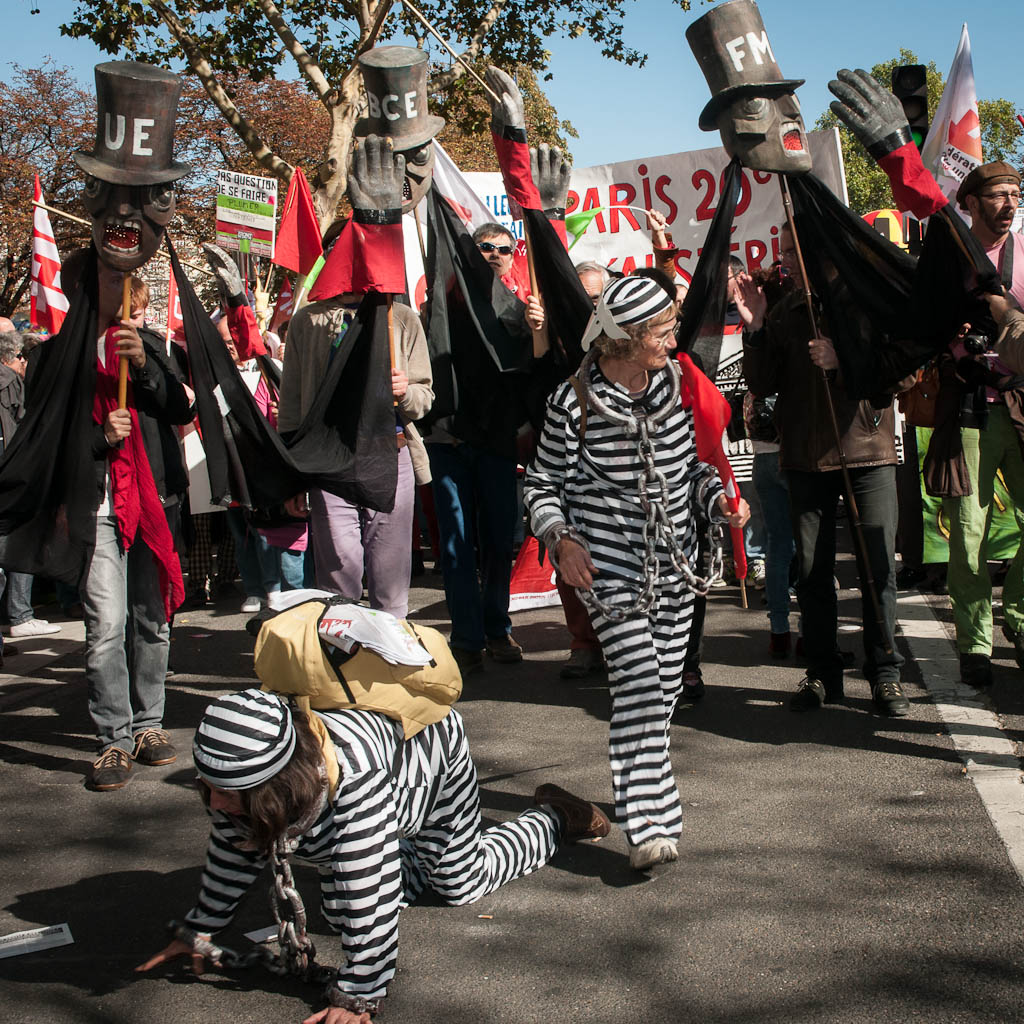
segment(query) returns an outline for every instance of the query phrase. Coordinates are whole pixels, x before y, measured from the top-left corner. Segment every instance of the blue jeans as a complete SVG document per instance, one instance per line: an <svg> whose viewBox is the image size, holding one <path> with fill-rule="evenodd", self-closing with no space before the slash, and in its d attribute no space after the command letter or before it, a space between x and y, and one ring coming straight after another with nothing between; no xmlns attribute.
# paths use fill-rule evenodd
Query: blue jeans
<svg viewBox="0 0 1024 1024"><path fill-rule="evenodd" d="M89 709L101 750L115 745L130 753L134 750L134 735L147 728L162 726L170 630L166 617L158 570L149 548L138 539L126 554L120 543L113 517L97 517L95 545L87 558L79 589L86 630L86 669Z"/></svg>
<svg viewBox="0 0 1024 1024"><path fill-rule="evenodd" d="M766 596L771 633L784 633L789 631L789 609L790 605L789 582L790 565L795 551L789 505L789 493L785 478L780 472L778 452L755 453L753 465L753 481L760 502L766 542Z"/></svg>
<svg viewBox="0 0 1024 1024"><path fill-rule="evenodd" d="M246 595L264 600L267 594L281 590L281 580L277 556L267 542L265 537L247 523L241 508L228 508L226 512L227 522L235 540L236 560Z"/></svg>
<svg viewBox="0 0 1024 1024"><path fill-rule="evenodd" d="M13 626L21 624L28 621L34 617L34 612L31 603L31 597L34 575L17 572L6 572L0 568L0 597L6 589L7 597L7 608L9 624Z"/></svg>
<svg viewBox="0 0 1024 1024"><path fill-rule="evenodd" d="M750 510L750 517L744 529L744 544L748 565L751 561L766 559L766 547L765 526L756 485L753 480L748 482L743 482L739 484L741 495L747 500Z"/></svg>
<svg viewBox="0 0 1024 1024"><path fill-rule="evenodd" d="M447 605L452 624L451 646L479 652L488 640L498 639L512 632L508 611L513 545L517 515L515 458L494 455L464 443L459 445L427 444L441 548L441 562Z"/></svg>
<svg viewBox="0 0 1024 1024"><path fill-rule="evenodd" d="M303 551L295 551L271 547L270 552L277 560L279 576L282 589L288 590L301 589L313 586L312 576L307 577L306 569L308 549Z"/></svg>

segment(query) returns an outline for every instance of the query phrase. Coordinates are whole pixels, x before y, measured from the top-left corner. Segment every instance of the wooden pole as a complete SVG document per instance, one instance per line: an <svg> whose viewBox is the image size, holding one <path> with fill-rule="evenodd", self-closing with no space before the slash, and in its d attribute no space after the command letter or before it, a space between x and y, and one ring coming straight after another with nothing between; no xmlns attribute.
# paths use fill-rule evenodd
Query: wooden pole
<svg viewBox="0 0 1024 1024"><path fill-rule="evenodd" d="M868 593L878 628L887 654L891 654L894 649L894 643L883 613L873 577L858 508L854 495L827 372L823 367L821 371L830 422L840 464L850 525L854 538L863 584ZM786 219L792 238L803 290L805 305L814 338L819 334L810 285L795 224L791 199L785 174L779 173L778 177Z"/></svg>
<svg viewBox="0 0 1024 1024"><path fill-rule="evenodd" d="M122 355L119 361L118 402L118 409L124 410L127 406L128 358ZM121 320L126 322L131 316L131 273L125 273L123 280Z"/></svg>
<svg viewBox="0 0 1024 1024"><path fill-rule="evenodd" d="M533 253L525 218L523 219L524 237L531 293L543 305L543 297L540 290L535 267ZM541 358L550 348L550 342L546 321L541 330L533 329L533 352L534 358Z"/></svg>

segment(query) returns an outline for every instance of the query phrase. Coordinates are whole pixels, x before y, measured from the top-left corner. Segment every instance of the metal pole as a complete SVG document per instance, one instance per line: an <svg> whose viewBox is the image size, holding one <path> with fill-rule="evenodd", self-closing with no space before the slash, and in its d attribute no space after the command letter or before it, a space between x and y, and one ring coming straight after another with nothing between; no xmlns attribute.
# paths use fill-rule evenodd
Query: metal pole
<svg viewBox="0 0 1024 1024"><path fill-rule="evenodd" d="M865 540L843 446L830 385L826 372L823 367L821 371L829 417L840 464L849 519L854 537L863 585L869 594L876 621L887 655L894 651L893 639L885 620L873 578ZM779 172L778 177L786 219L793 241L804 294L805 304L814 338L819 335L810 286L796 229L786 175Z"/></svg>

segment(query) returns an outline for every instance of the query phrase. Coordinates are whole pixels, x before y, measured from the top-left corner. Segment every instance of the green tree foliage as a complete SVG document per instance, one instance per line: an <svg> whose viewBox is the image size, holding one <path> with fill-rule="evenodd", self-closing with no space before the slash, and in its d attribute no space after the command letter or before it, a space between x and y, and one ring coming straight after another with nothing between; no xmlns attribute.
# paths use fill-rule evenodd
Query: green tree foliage
<svg viewBox="0 0 1024 1024"><path fill-rule="evenodd" d="M288 181L294 167L267 141L261 121L249 118L233 94L240 77L255 83L298 73L329 118L325 150L311 180L321 225L330 221L343 197L352 130L363 103L357 55L389 39L412 40L431 53L436 71L430 83L433 94L447 94L464 75L462 65L451 60L404 5L396 0L113 0L77 0L73 15L60 31L74 37L88 37L107 53L173 67L184 60L262 170ZM606 58L642 67L647 56L624 41L628 0L492 0L489 5L478 0L417 0L417 6L445 40L461 45L466 62L480 61L548 76L550 55L545 43L550 37L587 38L598 45ZM464 111L469 131L480 131L479 103L444 103L446 114L458 125ZM547 118L553 136L563 129L552 113ZM674 0L686 10L691 0Z"/></svg>
<svg viewBox="0 0 1024 1024"><path fill-rule="evenodd" d="M814 122L817 129L838 127L840 135L850 207L859 214L894 206L894 200L887 177L874 160L835 115L829 109ZM1005 159L1024 169L1024 131L1016 120L1013 104L1007 99L978 100L980 126L984 161ZM871 67L871 75L887 89L891 88L891 72L896 66L921 63L912 51L901 47L899 56ZM927 67L929 118L933 117L938 106L944 86L943 75L932 61Z"/></svg>

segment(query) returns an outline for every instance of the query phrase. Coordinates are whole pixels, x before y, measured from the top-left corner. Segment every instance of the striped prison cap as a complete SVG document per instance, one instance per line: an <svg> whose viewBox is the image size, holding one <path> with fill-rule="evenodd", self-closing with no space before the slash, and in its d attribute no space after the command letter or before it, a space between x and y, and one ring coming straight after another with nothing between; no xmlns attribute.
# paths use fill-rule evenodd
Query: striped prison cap
<svg viewBox="0 0 1024 1024"><path fill-rule="evenodd" d="M595 339L603 334L610 338L624 338L628 336L622 328L648 321L671 307L673 300L662 286L650 278L639 276L628 276L611 280L605 287L582 340L582 349L587 351Z"/></svg>
<svg viewBox="0 0 1024 1024"><path fill-rule="evenodd" d="M279 772L291 758L296 742L295 728L288 705L276 695L251 688L219 699L206 708L193 742L193 755L197 772L208 783L220 789L233 790L249 789L262 784Z"/></svg>

